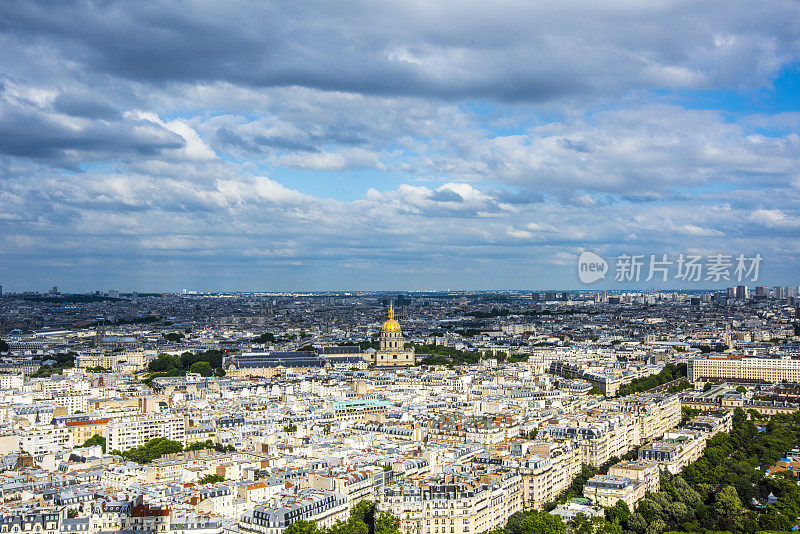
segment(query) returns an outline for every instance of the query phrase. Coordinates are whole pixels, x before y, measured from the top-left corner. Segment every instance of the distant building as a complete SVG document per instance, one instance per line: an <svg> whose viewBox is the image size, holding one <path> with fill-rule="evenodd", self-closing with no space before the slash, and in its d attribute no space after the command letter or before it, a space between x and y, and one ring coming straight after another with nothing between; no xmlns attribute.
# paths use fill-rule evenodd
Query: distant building
<svg viewBox="0 0 800 534"><path fill-rule="evenodd" d="M772 383L779 383L784 381L793 382L800 382L800 359L788 357L762 357L725 354L711 354L688 359L688 376L693 383L712 381L740 379L750 381Z"/></svg>
<svg viewBox="0 0 800 534"><path fill-rule="evenodd" d="M366 356L368 362L372 365L380 367L401 366L413 366L415 363L415 352L413 348L407 350L404 345L404 340L400 325L394 318L394 313L393 306L391 303L388 315L388 319L382 324L379 345L379 350Z"/></svg>

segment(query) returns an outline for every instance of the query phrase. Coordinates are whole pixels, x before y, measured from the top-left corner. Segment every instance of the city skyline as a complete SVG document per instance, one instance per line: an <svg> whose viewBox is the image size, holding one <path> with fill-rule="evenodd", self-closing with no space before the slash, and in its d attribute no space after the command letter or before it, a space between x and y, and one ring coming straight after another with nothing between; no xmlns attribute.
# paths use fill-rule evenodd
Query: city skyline
<svg viewBox="0 0 800 534"><path fill-rule="evenodd" d="M454 2L304 4L156 2L134 7L126 3L8 1L0 5L0 194L0 282L8 291L45 290L54 285L69 293L111 288L127 291L264 291L501 289L505 287L584 289L720 289L740 282L615 281L613 275L589 286L579 283L576 266L582 251L595 252L609 261L621 255L762 255L760 278L747 286L797 285L800 240L800 6L794 2L696 4L676 1L655 5L567 2L552 6L510 2L499 6Z"/></svg>

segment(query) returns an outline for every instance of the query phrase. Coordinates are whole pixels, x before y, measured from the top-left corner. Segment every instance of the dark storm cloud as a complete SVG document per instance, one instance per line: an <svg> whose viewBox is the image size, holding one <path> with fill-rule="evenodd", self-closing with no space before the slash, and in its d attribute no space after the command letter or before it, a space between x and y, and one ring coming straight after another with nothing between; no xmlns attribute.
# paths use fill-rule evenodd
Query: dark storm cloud
<svg viewBox="0 0 800 534"><path fill-rule="evenodd" d="M600 91L666 87L714 87L722 85L760 84L799 51L800 5L787 1L770 3L770 9L755 9L747 2L706 3L684 2L624 4L571 1L554 4L509 1L501 6L471 2L204 2L172 1L137 3L109 1L38 2L29 0L7 0L0 5L0 29L17 40L77 60L81 68L141 81L160 82L224 81L255 86L303 86L317 89L379 94L400 94L454 98L492 98L533 101Z"/></svg>
<svg viewBox="0 0 800 534"><path fill-rule="evenodd" d="M151 156L159 153L163 150L180 148L185 144L182 137L154 122L142 119L116 117L112 120L97 121L85 119L99 113L112 115L107 108L87 102L70 100L63 101L55 100L54 109L71 109L70 115L79 115L79 118L61 116L54 110L41 109L23 102L14 102L0 94L0 153L12 156L41 160L68 167L74 167L84 159L104 159L128 155Z"/></svg>
<svg viewBox="0 0 800 534"><path fill-rule="evenodd" d="M94 119L115 120L120 118L120 111L103 101L98 95L88 93L72 92L66 92L58 95L53 102L53 107L55 111L73 116Z"/></svg>

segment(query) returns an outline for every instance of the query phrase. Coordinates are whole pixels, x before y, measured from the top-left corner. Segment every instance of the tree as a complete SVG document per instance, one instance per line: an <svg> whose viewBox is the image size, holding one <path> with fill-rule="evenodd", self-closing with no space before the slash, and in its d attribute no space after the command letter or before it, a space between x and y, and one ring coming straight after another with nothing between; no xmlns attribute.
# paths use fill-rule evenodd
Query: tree
<svg viewBox="0 0 800 534"><path fill-rule="evenodd" d="M78 514L78 511L74 509L68 509L67 513L67 517L70 518L77 518Z"/></svg>
<svg viewBox="0 0 800 534"><path fill-rule="evenodd" d="M703 391L706 392L712 389L713 385L709 382L708 382L704 384Z"/></svg>
<svg viewBox="0 0 800 534"><path fill-rule="evenodd" d="M566 530L566 526L558 515L552 515L547 512L541 511L534 511L526 515L522 522L522 526L525 534L565 534Z"/></svg>
<svg viewBox="0 0 800 534"><path fill-rule="evenodd" d="M623 500L618 500L614 506L608 507L605 508L605 517L609 522L621 525L626 525L631 514L629 506Z"/></svg>
<svg viewBox="0 0 800 534"><path fill-rule="evenodd" d="M262 344L271 343L275 342L275 336L271 333L264 333L259 336L255 338L253 338L252 342Z"/></svg>
<svg viewBox="0 0 800 534"><path fill-rule="evenodd" d="M0 339L0 353L6 352L9 351L9 346L5 340Z"/></svg>
<svg viewBox="0 0 800 534"><path fill-rule="evenodd" d="M290 424L283 427L283 431L287 433L293 433L297 431L297 425L290 423Z"/></svg>
<svg viewBox="0 0 800 534"><path fill-rule="evenodd" d="M202 485L207 484L211 484L221 482L225 480L223 476L215 474L207 474L202 477L198 480L198 484Z"/></svg>
<svg viewBox="0 0 800 534"><path fill-rule="evenodd" d="M375 502L370 500L361 500L353 507L350 513L351 518L354 518L364 523L368 526L368 530L369 534L374 534L375 512Z"/></svg>
<svg viewBox="0 0 800 534"><path fill-rule="evenodd" d="M153 360L148 365L148 370L152 372L162 372L177 369L180 365L180 360L176 361L176 357L165 353L161 353Z"/></svg>
<svg viewBox="0 0 800 534"><path fill-rule="evenodd" d="M747 390L744 386L740 385L735 388L737 392L742 393L746 393L747 391Z"/></svg>
<svg viewBox="0 0 800 534"><path fill-rule="evenodd" d="M716 502L713 507L714 515L713 521L717 529L721 530L736 531L740 531L743 523L743 515L744 509L741 501L734 487L729 485L725 487L717 493Z"/></svg>
<svg viewBox="0 0 800 534"><path fill-rule="evenodd" d="M98 445L100 446L104 454L106 450L106 438L98 434L95 434L90 438L86 440L82 446L85 447L90 447Z"/></svg>
<svg viewBox="0 0 800 534"><path fill-rule="evenodd" d="M317 527L316 521L307 521L302 519L296 521L284 529L284 534L321 534Z"/></svg>
<svg viewBox="0 0 800 534"><path fill-rule="evenodd" d="M635 512L630 517L628 522L628 526L629 530L637 534L642 534L646 531L648 523L647 522L641 513Z"/></svg>
<svg viewBox="0 0 800 534"><path fill-rule="evenodd" d="M400 519L388 512L381 512L375 520L374 534L400 534Z"/></svg>
<svg viewBox="0 0 800 534"><path fill-rule="evenodd" d="M213 375L214 371L210 364L205 361L200 361L192 364L189 370L191 373L195 373L199 374L204 377L208 377Z"/></svg>
<svg viewBox="0 0 800 534"><path fill-rule="evenodd" d="M589 517L582 513L579 513L574 520L574 526L573 530L574 534L622 534L622 530L619 524L610 522L601 516Z"/></svg>

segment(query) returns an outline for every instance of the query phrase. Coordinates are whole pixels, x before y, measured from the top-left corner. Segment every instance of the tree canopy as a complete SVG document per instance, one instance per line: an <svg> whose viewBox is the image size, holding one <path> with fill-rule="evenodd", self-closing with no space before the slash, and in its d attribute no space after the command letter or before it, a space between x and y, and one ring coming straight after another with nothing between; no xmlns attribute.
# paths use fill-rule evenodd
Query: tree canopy
<svg viewBox="0 0 800 534"><path fill-rule="evenodd" d="M621 385L619 389L619 396L626 396L632 394L649 390L677 379L687 376L687 366L684 362L680 364L668 364L657 374L635 379L629 383Z"/></svg>
<svg viewBox="0 0 800 534"><path fill-rule="evenodd" d="M375 502L368 500L362 500L355 504L347 521L339 521L328 528L321 528L313 521L299 520L286 527L283 534L400 534L400 519L388 512L382 512L375 517Z"/></svg>
<svg viewBox="0 0 800 534"><path fill-rule="evenodd" d="M85 447L90 447L98 445L101 446L103 452L105 453L106 449L106 438L98 434L95 434L90 438L85 441L82 446Z"/></svg>

